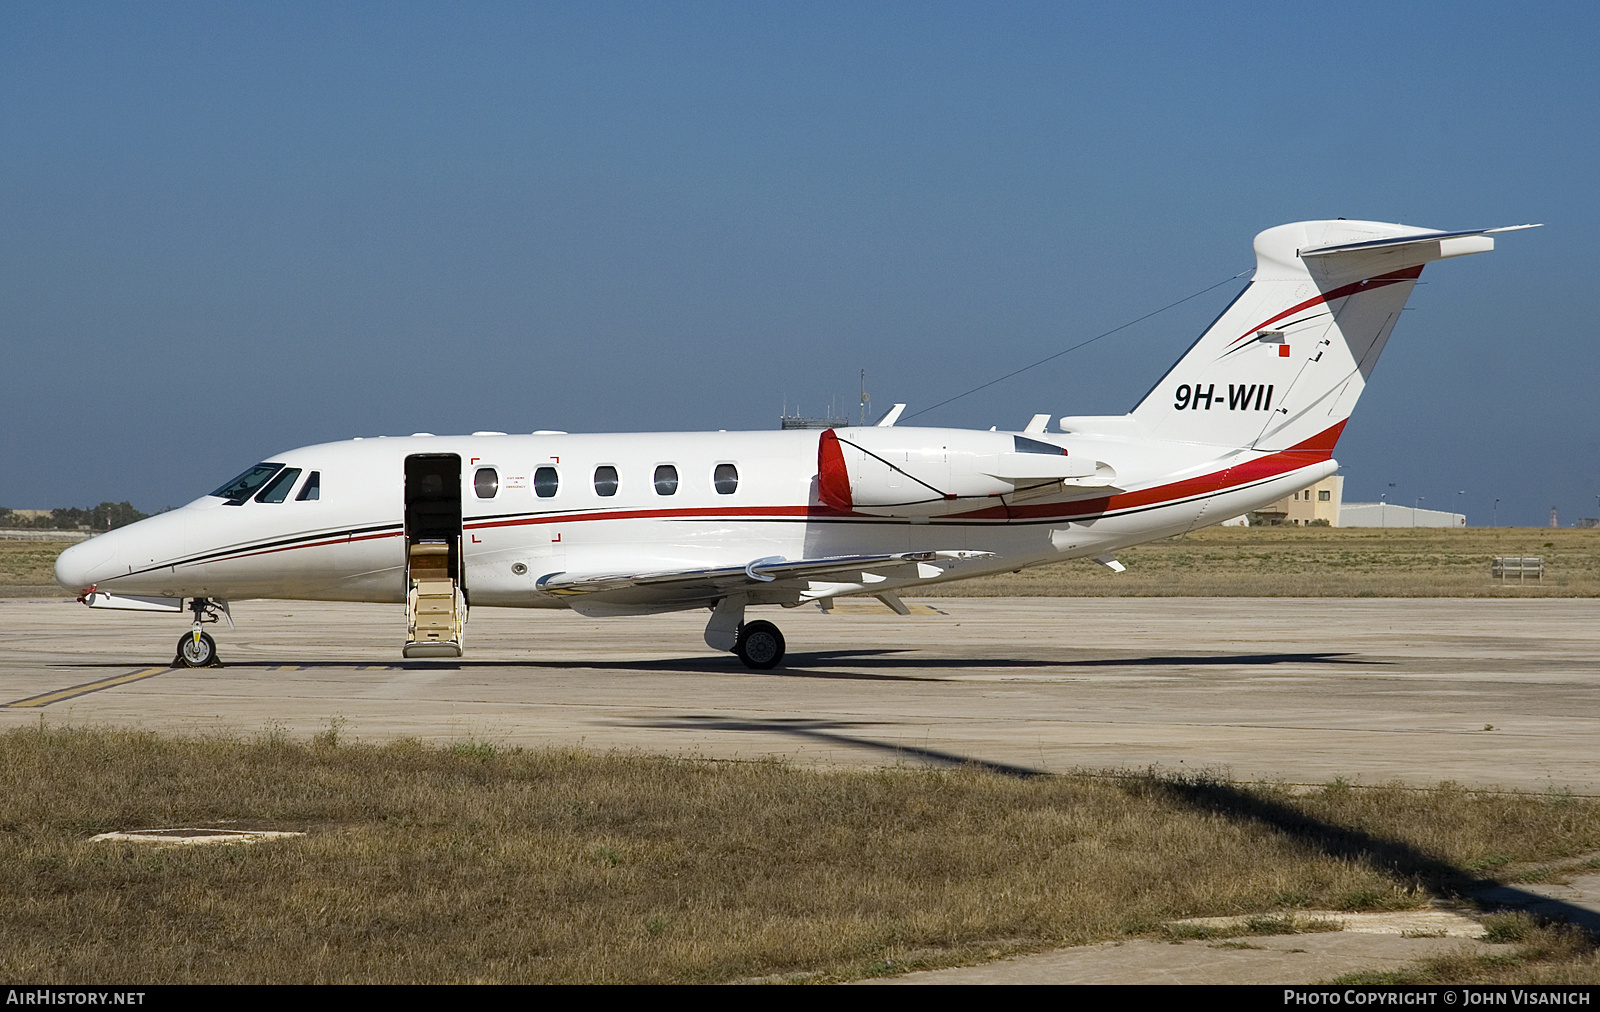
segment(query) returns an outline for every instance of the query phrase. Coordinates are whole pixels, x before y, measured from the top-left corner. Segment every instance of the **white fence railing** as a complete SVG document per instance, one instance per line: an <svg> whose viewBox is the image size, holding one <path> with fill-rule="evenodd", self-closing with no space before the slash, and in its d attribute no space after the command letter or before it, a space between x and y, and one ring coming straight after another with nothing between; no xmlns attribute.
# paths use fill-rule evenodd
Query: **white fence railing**
<svg viewBox="0 0 1600 1012"><path fill-rule="evenodd" d="M1544 560L1540 557L1495 557L1491 564L1491 576L1507 583L1513 578L1518 582L1525 582L1529 578L1542 581L1544 570Z"/></svg>

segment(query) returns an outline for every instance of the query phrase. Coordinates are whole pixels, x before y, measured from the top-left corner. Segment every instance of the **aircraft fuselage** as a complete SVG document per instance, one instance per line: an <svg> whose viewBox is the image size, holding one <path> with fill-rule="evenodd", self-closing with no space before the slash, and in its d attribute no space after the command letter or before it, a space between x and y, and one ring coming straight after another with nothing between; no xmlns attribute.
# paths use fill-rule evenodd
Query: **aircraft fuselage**
<svg viewBox="0 0 1600 1012"><path fill-rule="evenodd" d="M1104 553L1245 513L1317 480L1336 469L1327 451L1219 453L1217 447L1064 434L1027 436L1097 460L1111 458L1119 471L1117 492L1033 505L1005 495L962 501L950 516L888 517L831 508L817 498L817 431L374 437L309 446L273 456L270 463L300 472L281 501L230 502L214 495L92 540L62 556L62 582L114 593L166 597L267 598L397 603L406 600L406 459L459 459L461 583L472 606L567 607L599 613L701 607L707 595L635 588L585 602L539 589L540 579L558 573L626 573L741 566L760 558L810 559L882 552L961 551L992 554L855 581L753 589L750 603L793 604L823 596L891 590ZM970 430L890 429L912 452L937 453ZM317 499L295 498L314 472L318 477ZM1230 482L1226 473L1252 461L1256 468ZM675 484L654 480L663 466L675 471ZM716 490L717 468L734 475Z"/></svg>

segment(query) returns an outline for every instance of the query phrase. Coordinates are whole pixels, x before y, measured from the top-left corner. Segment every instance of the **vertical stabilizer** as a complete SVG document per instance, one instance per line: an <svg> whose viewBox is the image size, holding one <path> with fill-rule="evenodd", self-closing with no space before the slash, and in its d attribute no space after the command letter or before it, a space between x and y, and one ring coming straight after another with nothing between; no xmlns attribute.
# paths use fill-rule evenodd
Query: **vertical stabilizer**
<svg viewBox="0 0 1600 1012"><path fill-rule="evenodd" d="M1447 232L1379 222L1333 220L1293 223L1266 230L1254 238L1257 266L1252 282L1131 413L1151 435L1162 438L1275 451L1306 444L1330 451L1365 385L1425 263L1493 249L1491 233L1508 229Z"/></svg>

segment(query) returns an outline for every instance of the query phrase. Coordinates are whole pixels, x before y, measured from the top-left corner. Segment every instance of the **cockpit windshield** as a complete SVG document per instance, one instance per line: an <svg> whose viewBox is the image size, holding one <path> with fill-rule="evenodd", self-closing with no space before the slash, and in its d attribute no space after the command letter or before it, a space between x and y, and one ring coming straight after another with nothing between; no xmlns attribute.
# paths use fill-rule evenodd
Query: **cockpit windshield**
<svg viewBox="0 0 1600 1012"><path fill-rule="evenodd" d="M227 500L227 505L242 505L285 465L280 463L265 462L255 465L210 494Z"/></svg>
<svg viewBox="0 0 1600 1012"><path fill-rule="evenodd" d="M266 503L279 503L284 502L301 473L301 469L295 468L286 468L255 497L255 501Z"/></svg>

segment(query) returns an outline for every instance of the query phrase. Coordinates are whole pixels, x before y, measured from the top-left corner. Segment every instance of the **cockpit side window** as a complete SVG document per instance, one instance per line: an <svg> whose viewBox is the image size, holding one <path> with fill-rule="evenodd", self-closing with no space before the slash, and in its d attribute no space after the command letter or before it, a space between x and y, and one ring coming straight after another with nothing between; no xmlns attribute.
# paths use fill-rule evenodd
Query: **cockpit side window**
<svg viewBox="0 0 1600 1012"><path fill-rule="evenodd" d="M287 468L268 484L255 498L257 502L266 503L281 503L285 501L302 472L297 468Z"/></svg>
<svg viewBox="0 0 1600 1012"><path fill-rule="evenodd" d="M242 505L284 466L280 463L264 462L254 466L216 490L210 495L228 500L227 505Z"/></svg>
<svg viewBox="0 0 1600 1012"><path fill-rule="evenodd" d="M305 483L296 497L296 501L315 501L320 499L320 471L311 471Z"/></svg>

